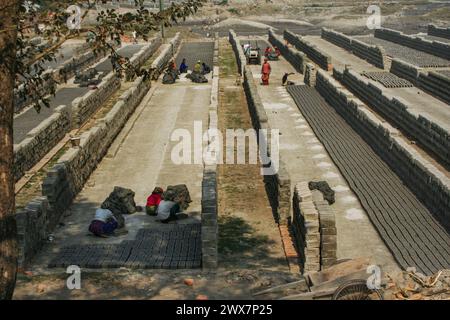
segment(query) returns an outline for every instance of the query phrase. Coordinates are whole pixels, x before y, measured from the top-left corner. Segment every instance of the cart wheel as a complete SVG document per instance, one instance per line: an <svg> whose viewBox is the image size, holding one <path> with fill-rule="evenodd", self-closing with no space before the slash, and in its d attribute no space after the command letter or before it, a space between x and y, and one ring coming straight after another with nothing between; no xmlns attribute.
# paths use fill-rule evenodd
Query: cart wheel
<svg viewBox="0 0 450 320"><path fill-rule="evenodd" d="M350 280L342 285L334 292L332 300L383 300L383 295L381 291L374 289L370 289L367 287L366 280Z"/></svg>

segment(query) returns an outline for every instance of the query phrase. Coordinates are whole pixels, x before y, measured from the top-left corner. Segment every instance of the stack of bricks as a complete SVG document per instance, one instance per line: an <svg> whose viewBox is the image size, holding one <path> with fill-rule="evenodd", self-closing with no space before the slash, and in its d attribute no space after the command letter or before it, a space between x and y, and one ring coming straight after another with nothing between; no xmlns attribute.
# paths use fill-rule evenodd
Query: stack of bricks
<svg viewBox="0 0 450 320"><path fill-rule="evenodd" d="M322 270L326 269L336 263L337 257L337 236L335 220L335 212L326 200L323 200L322 194L318 191L314 191L320 199L316 199L316 195L314 195L314 204L319 214L320 228L320 234L321 238L320 243L320 262Z"/></svg>
<svg viewBox="0 0 450 320"><path fill-rule="evenodd" d="M312 87L315 87L316 82L316 78L317 72L315 67L314 64L310 63L307 63L306 65L305 78L305 84L306 84Z"/></svg>
<svg viewBox="0 0 450 320"><path fill-rule="evenodd" d="M300 212L294 212L294 214L300 214L303 219L303 226L298 225L297 237L301 236L303 240L304 258L303 265L303 273L315 272L320 271L320 252L321 238L320 231L319 214L312 200L312 195L307 182L300 182L295 186L294 195L294 208Z"/></svg>
<svg viewBox="0 0 450 320"><path fill-rule="evenodd" d="M204 270L216 269L218 264L218 232L217 209L217 166L205 166L204 175L202 185L202 228L201 232L202 236L202 266Z"/></svg>

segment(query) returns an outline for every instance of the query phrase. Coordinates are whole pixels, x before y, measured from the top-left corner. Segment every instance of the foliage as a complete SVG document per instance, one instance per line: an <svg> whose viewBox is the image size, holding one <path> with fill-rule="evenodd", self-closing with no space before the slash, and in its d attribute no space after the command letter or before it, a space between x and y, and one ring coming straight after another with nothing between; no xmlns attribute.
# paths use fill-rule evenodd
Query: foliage
<svg viewBox="0 0 450 320"><path fill-rule="evenodd" d="M27 96L35 97L34 106L39 113L41 106L49 107L49 104L43 93L42 87L46 79L45 74L45 62L56 61L56 54L58 50L67 40L83 36L95 54L109 52L115 71L120 77L124 71L148 77L152 71L135 69L129 62L118 54L114 47L121 44L121 38L127 30L135 30L138 38L148 40L149 34L163 26L168 27L189 16L196 13L207 0L187 0L181 3L174 3L166 9L156 13L152 12L145 7L144 0L135 0L135 9L126 13L121 13L114 9L99 9L95 1L90 0L78 1L64 0L60 1L38 0L21 0L16 25L10 26L3 25L0 21L0 33L13 29L17 29L18 35L16 45L17 53L15 57L9 56L7 48L0 48L0 63L8 67L16 77L15 91L23 98ZM96 21L91 27L85 23L85 18L93 12L97 13ZM81 9L81 13L76 12L74 5ZM37 41L38 37L43 39L42 44Z"/></svg>

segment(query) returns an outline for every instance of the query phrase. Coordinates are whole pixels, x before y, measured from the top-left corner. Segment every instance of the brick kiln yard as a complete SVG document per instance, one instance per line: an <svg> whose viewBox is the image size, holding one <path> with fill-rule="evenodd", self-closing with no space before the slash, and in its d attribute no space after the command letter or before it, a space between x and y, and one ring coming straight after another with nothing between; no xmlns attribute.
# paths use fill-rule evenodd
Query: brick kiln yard
<svg viewBox="0 0 450 320"><path fill-rule="evenodd" d="M173 85L164 85L159 81L146 84L138 79L124 96L82 135L81 148L69 148L44 180L42 197L29 204L21 214L23 271L20 275L15 295L16 299L31 298L97 299L112 298L165 299L192 299L205 294L209 299L227 298L254 298L253 292L300 279L302 273L312 273L328 268L340 260L366 257L390 276L411 267L428 276L450 267L449 204L449 135L450 111L448 91L439 88L450 88L449 67L444 62L432 68L434 62L450 61L450 57L444 57L440 46L422 56L431 57L427 65L406 59L419 43L409 41L408 48L404 44L406 34L386 41L401 46L404 51L372 46L375 41L360 37L353 38L325 28L320 35L301 36L290 31L240 36L230 30L228 39L180 39L178 35L154 49L142 63L152 63L160 69L176 51L178 61L185 56L191 64L200 47L202 59L216 66L208 84L194 84L183 77ZM258 165L234 166L174 165L170 158L175 142L169 142L174 129L183 128L193 133L193 121L202 121L204 131L208 128L275 128L280 130L280 171L274 176L261 177ZM143 213L126 216L128 235L104 239L88 236L87 228L94 211L117 184L135 190L137 204L142 206L153 187L182 183L188 186L193 201L187 212L191 218L163 227ZM247 64L240 45L249 41L265 48L269 43L282 49L280 60L271 62L273 72L268 87L259 86L261 67ZM83 266L83 290L68 291L65 287L65 267L72 264ZM335 203L325 202L320 192L308 189L309 181L327 181L335 193ZM35 240L48 235L36 229L51 224L54 241L43 243ZM289 78L296 86L281 87L281 77L287 72L295 73ZM120 129L112 135L108 130L116 122ZM437 34L430 27L430 40Z"/></svg>

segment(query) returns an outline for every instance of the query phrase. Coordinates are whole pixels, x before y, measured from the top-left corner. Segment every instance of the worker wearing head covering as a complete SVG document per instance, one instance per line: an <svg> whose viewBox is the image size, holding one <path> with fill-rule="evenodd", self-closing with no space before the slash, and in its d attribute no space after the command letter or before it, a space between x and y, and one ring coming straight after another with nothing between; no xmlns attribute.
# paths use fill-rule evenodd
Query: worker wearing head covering
<svg viewBox="0 0 450 320"><path fill-rule="evenodd" d="M262 74L262 85L269 85L269 80L271 71L271 67L269 63L267 58L265 58L263 63L261 72Z"/></svg>
<svg viewBox="0 0 450 320"><path fill-rule="evenodd" d="M196 73L201 73L202 69L202 65L201 60L198 60L194 67L194 68L193 72Z"/></svg>
<svg viewBox="0 0 450 320"><path fill-rule="evenodd" d="M167 190L163 195L163 199L160 203L157 209L157 215L156 220L157 220L163 223L167 223L171 221L177 220L177 214L181 212L181 208L179 202L179 200L175 192L171 190Z"/></svg>

